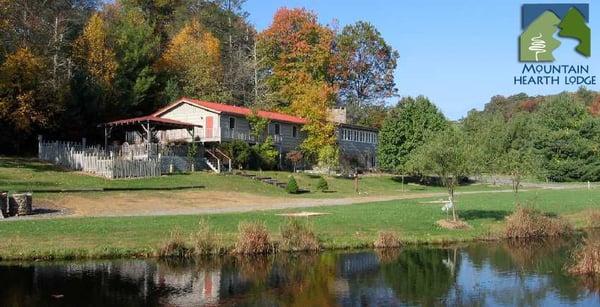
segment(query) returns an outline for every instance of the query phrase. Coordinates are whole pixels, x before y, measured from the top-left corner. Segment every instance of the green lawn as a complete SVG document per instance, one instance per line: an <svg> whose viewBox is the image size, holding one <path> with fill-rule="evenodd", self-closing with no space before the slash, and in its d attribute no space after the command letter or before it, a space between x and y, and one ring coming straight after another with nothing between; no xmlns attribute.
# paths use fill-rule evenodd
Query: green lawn
<svg viewBox="0 0 600 307"><path fill-rule="evenodd" d="M351 179L326 176L331 191L324 193L315 191L318 176L306 174L294 174L300 187L312 192L295 195L289 195L282 189L251 179L235 175L219 175L208 172L197 172L190 174L180 174L150 178L111 180L57 168L50 164L41 162L34 159L0 157L0 190L19 191L100 188L162 188L201 185L207 190L216 191L232 191L271 196L285 196L319 198L336 198L357 196L354 189L354 181ZM440 187L430 187L414 184L403 184L399 178L387 175L367 176L362 177L359 184L360 196L387 195L399 194L403 192L422 192L445 191ZM508 188L505 186L491 186L475 184L461 187L461 191ZM261 176L270 176L286 182L292 172L260 172Z"/></svg>
<svg viewBox="0 0 600 307"><path fill-rule="evenodd" d="M205 218L220 235L225 245L233 245L239 221L264 221L276 239L278 235L278 228L284 219L275 213L302 211L302 209L196 216L123 217L107 218L68 218L48 220L25 220L0 223L0 257L5 259L18 258L30 258L52 255L56 257L89 256L127 256L152 253L158 245L168 237L171 230L179 228L186 234L193 233L200 218ZM483 193L463 195L458 198L460 214L473 228L465 230L447 230L435 226L435 221L444 217L439 204L424 204L428 199L395 201L339 206L311 208L307 210L331 214L309 218L325 246L330 248L363 247L371 244L380 230L396 230L402 234L402 239L409 242L433 243L438 242L470 240L489 236L501 230L504 217L513 210L513 193ZM585 226L586 209L599 209L600 189L572 189L568 190L538 190L521 193L521 200L543 211L567 217L578 227Z"/></svg>

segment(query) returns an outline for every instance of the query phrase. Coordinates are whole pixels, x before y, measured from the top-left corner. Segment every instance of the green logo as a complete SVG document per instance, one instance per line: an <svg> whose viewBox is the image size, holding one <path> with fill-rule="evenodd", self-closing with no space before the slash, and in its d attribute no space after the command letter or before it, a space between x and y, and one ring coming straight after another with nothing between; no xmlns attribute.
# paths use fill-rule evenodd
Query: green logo
<svg viewBox="0 0 600 307"><path fill-rule="evenodd" d="M577 39L579 43L575 50L583 56L588 57L591 55L591 31L587 24L589 21L589 4L525 4L522 8L522 25L523 31L519 39L520 45L519 60L522 62L551 62L555 60L552 52L560 46L561 42L553 36L558 31L558 37Z"/></svg>

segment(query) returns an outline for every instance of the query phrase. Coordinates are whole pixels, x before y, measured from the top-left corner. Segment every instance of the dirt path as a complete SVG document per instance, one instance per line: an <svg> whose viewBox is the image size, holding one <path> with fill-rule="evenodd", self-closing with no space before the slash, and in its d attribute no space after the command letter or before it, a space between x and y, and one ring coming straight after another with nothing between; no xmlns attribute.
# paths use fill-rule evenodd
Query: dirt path
<svg viewBox="0 0 600 307"><path fill-rule="evenodd" d="M321 206L330 206L345 205L383 201L438 197L445 200L446 194L442 192L430 193L409 193L397 195L381 196L360 196L344 198L328 198L322 199L263 196L245 193L208 191L194 191L158 192L133 193L129 192L83 193L60 194L34 199L34 206L40 214L17 219L67 217L118 216L147 216L219 213L296 208L305 208ZM492 191L476 191L462 192L456 194L500 193L511 192L511 190L494 190Z"/></svg>

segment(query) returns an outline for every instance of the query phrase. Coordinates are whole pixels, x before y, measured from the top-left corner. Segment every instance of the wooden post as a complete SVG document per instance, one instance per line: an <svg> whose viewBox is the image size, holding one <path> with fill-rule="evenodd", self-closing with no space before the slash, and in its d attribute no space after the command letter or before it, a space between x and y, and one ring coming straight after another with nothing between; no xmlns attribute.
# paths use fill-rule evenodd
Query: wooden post
<svg viewBox="0 0 600 307"><path fill-rule="evenodd" d="M104 131L104 145L105 153L107 152L108 148L108 127L105 126Z"/></svg>
<svg viewBox="0 0 600 307"><path fill-rule="evenodd" d="M42 146L43 138L41 134L39 135L38 136L38 159L42 159Z"/></svg>
<svg viewBox="0 0 600 307"><path fill-rule="evenodd" d="M354 182L355 192L358 193L359 193L359 175L357 171L355 174Z"/></svg>
<svg viewBox="0 0 600 307"><path fill-rule="evenodd" d="M401 189L402 187L402 192L404 192L404 175L401 175L402 180L402 184Z"/></svg>

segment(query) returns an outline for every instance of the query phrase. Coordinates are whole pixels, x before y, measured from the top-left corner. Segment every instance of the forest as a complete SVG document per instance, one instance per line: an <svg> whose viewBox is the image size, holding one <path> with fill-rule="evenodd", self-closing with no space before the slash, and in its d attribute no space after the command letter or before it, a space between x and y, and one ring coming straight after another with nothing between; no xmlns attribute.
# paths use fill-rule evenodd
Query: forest
<svg viewBox="0 0 600 307"><path fill-rule="evenodd" d="M372 24L362 21L340 27L333 21L328 24L322 23L314 12L300 8L281 8L276 11L268 28L258 31L249 21L243 0L119 0L108 2L97 0L0 0L0 154L32 154L35 150L35 137L39 134L48 135L55 139L76 140L85 135L91 142L98 141L100 132L96 125L110 120L144 115L182 96L295 114L307 118L309 122L304 128L309 135L302 148L307 156L317 157L334 152L335 139L333 126L326 120L328 108L335 105L347 107L352 122L375 126L384 117L384 100L397 95L393 74L399 54L389 46Z"/></svg>
<svg viewBox="0 0 600 307"><path fill-rule="evenodd" d="M283 112L306 118L308 122L303 128L308 136L300 148L304 157L315 162L336 163L337 150L334 124L327 120L329 107L340 106L347 108L349 123L380 128L378 158L380 168L385 171L404 173L434 172L431 161L421 159L436 151L454 154L468 172L531 177L555 181L600 180L600 94L582 87L577 92L543 96L532 96L522 93L511 96L493 96L481 111L473 110L459 121L449 121L433 103L423 96L401 98L395 106L388 103L399 98L394 78L400 54L387 43L375 26L365 20L341 26L335 20L323 22L315 12L301 8L281 8L276 11L268 27L260 31L252 25L244 8L244 0L119 0L108 2L97 0L0 0L0 155L31 155L35 153L36 135L43 134L59 140L77 140L86 136L92 143L101 140L97 124L116 119L144 115L182 96ZM468 153L460 156L458 144L463 144Z"/></svg>
<svg viewBox="0 0 600 307"><path fill-rule="evenodd" d="M472 110L463 118L457 121L448 121L438 108L424 96L403 98L391 111L384 121L379 137L378 155L380 167L386 170L401 173L420 173L437 174L447 172L445 176L483 174L502 175L515 179L517 183L525 179L556 181L600 181L600 93L582 87L575 92L564 92L554 95L532 96L522 93L506 97L498 95L492 97L482 110Z"/></svg>

